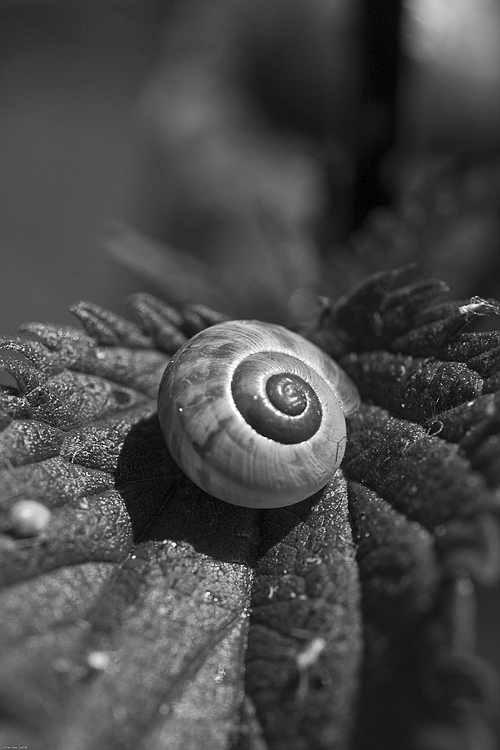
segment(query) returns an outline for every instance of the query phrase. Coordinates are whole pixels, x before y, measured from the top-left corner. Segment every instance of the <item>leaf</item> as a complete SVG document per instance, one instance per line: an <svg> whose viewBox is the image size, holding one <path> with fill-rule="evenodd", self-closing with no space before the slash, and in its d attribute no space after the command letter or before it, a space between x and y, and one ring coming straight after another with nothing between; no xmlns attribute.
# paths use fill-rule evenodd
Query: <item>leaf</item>
<svg viewBox="0 0 500 750"><path fill-rule="evenodd" d="M188 306L180 312L143 293L130 299L137 325L88 302L73 307L86 332L43 324L24 325L20 337L2 340L3 366L17 385L2 388L0 419L1 472L0 519L1 592L0 596L1 742L45 749L130 748L354 750L494 747L483 713L492 694L490 672L475 653L473 628L474 582L495 582L500 568L498 487L500 483L499 332L471 333L464 328L479 315L498 311L495 302L475 299L465 303L434 302L446 287L439 281L412 281L412 267L376 275L334 305L327 302L302 331L336 358L360 387L364 404L349 421L349 439L342 469L327 487L308 500L287 508L263 511L234 507L208 496L192 484L169 457L156 417L156 390L169 356L194 333L225 318L203 306ZM21 499L35 500L51 510L50 520L29 537L16 527L16 503Z"/></svg>

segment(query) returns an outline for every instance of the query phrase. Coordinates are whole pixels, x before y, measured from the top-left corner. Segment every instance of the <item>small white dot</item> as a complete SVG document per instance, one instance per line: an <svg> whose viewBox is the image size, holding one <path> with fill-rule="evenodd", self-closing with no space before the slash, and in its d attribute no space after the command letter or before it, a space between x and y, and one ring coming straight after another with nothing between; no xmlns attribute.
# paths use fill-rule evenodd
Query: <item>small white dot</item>
<svg viewBox="0 0 500 750"><path fill-rule="evenodd" d="M89 666L93 669L100 671L104 671L109 665L110 657L108 653L101 651L92 651L87 656L87 662Z"/></svg>
<svg viewBox="0 0 500 750"><path fill-rule="evenodd" d="M14 504L10 510L9 516L10 524L10 530L13 535L20 537L26 537L35 536L45 529L51 518L51 511L44 505L38 501L30 500L20 500Z"/></svg>

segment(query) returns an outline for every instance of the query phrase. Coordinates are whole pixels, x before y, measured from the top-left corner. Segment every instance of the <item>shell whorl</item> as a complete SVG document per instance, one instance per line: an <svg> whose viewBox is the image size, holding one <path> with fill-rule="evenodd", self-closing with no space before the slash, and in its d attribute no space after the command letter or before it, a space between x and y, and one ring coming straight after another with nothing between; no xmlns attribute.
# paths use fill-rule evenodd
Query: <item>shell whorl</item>
<svg viewBox="0 0 500 750"><path fill-rule="evenodd" d="M173 458L195 483L210 494L237 505L266 508L285 506L306 498L326 484L342 460L346 438L345 415L357 410L359 398L356 388L337 364L316 346L298 335L280 326L252 321L228 321L211 327L196 335L176 353L167 367L159 389L158 410L162 430Z"/></svg>

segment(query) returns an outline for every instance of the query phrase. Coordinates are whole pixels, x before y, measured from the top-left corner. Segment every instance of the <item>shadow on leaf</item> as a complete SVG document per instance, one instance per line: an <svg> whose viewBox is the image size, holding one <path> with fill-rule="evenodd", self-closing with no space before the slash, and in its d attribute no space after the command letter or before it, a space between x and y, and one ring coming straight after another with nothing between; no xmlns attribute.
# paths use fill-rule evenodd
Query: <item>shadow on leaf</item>
<svg viewBox="0 0 500 750"><path fill-rule="evenodd" d="M252 564L271 547L277 544L298 524L306 518L317 499L317 494L293 507L263 510L235 506L212 497L197 487L175 464L164 442L156 414L135 424L126 437L118 461L115 478L115 486L122 496L131 520L134 538L137 543L168 540L188 543L197 551L219 561Z"/></svg>

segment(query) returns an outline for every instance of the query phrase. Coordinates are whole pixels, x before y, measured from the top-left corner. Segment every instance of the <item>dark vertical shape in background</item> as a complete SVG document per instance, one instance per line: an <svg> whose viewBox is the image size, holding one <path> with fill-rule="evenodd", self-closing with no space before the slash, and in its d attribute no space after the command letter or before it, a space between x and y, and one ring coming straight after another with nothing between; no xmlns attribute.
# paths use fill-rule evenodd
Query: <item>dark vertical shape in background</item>
<svg viewBox="0 0 500 750"><path fill-rule="evenodd" d="M367 212L375 206L388 205L390 197L380 180L380 162L396 141L397 99L398 78L401 60L400 43L400 29L402 10L402 0L365 0L363 11L363 59L362 100L364 104L359 134L360 145L354 194L354 210L353 223L355 229L361 224Z"/></svg>

